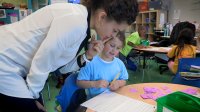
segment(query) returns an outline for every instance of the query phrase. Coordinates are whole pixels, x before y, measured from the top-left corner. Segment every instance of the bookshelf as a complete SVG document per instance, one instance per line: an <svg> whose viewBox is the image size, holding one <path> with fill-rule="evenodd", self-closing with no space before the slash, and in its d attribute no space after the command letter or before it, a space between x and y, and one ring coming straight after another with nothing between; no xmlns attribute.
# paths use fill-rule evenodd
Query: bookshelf
<svg viewBox="0 0 200 112"><path fill-rule="evenodd" d="M150 11L146 11L140 12L139 13L136 19L135 23L133 23L130 27L130 32L133 32L138 30L139 25L142 25L146 27L147 35L148 38L152 36L154 33L154 29L159 29L160 19L160 10L154 10Z"/></svg>

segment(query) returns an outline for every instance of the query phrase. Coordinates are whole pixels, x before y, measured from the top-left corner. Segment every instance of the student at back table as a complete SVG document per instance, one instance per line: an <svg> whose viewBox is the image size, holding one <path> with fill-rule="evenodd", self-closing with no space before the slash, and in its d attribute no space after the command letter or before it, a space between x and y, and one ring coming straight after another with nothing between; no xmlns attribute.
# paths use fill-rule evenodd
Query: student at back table
<svg viewBox="0 0 200 112"><path fill-rule="evenodd" d="M194 39L194 35L192 30L188 28L186 28L182 30L179 35L175 44L172 48L168 53L167 55L170 59L171 58L169 62L168 61L168 66L171 71L175 74L176 74L178 67L178 62L180 58L192 58L196 56L196 47L192 45L192 40Z"/></svg>
<svg viewBox="0 0 200 112"><path fill-rule="evenodd" d="M119 58L126 64L126 62L127 60L125 59L129 59L127 58L135 55L135 52L132 51L132 48L137 47L144 47L142 44L141 40L146 40L146 30L145 26L139 26L138 31L139 32L135 32L131 34L131 35L126 38L126 42L124 47L123 48L120 52L119 54Z"/></svg>

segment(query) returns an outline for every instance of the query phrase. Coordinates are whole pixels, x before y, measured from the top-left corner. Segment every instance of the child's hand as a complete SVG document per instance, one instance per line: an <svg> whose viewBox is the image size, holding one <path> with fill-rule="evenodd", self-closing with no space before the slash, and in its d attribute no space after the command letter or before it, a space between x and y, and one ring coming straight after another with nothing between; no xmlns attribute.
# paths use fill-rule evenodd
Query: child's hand
<svg viewBox="0 0 200 112"><path fill-rule="evenodd" d="M104 43L111 39L112 37L107 38L103 40L96 40L94 35L93 35L90 42L88 49L86 52L86 55L88 59L91 59L96 55L101 53L104 47Z"/></svg>
<svg viewBox="0 0 200 112"><path fill-rule="evenodd" d="M111 91L113 91L117 90L120 86L117 80L115 81L113 81L112 84L111 82L109 87Z"/></svg>
<svg viewBox="0 0 200 112"><path fill-rule="evenodd" d="M109 84L109 82L105 80L97 80L99 81L95 81L95 83L94 87L97 88L107 88Z"/></svg>

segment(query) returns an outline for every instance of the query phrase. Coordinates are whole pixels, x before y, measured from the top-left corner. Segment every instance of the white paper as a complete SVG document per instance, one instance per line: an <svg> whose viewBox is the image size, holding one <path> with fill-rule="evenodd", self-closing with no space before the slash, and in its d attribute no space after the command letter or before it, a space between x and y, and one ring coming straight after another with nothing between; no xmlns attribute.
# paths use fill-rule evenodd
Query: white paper
<svg viewBox="0 0 200 112"><path fill-rule="evenodd" d="M165 107L163 107L163 112L175 112Z"/></svg>
<svg viewBox="0 0 200 112"><path fill-rule="evenodd" d="M12 16L10 16L10 19L11 23L17 22L18 21L18 17Z"/></svg>
<svg viewBox="0 0 200 112"><path fill-rule="evenodd" d="M21 21L23 19L28 15L27 10L19 10L19 15Z"/></svg>
<svg viewBox="0 0 200 112"><path fill-rule="evenodd" d="M159 28L162 28L165 23L165 14L164 13L160 13L160 23L161 27Z"/></svg>
<svg viewBox="0 0 200 112"><path fill-rule="evenodd" d="M179 20L180 19L180 15L181 11L179 10L174 10L174 18L172 19L176 19Z"/></svg>
<svg viewBox="0 0 200 112"><path fill-rule="evenodd" d="M148 104L144 102L133 99L119 94L112 92L108 92L110 93L103 93L87 101L82 104L81 105L85 107L89 108L95 111L96 112L154 112L155 110L155 106L153 105Z"/></svg>
<svg viewBox="0 0 200 112"><path fill-rule="evenodd" d="M5 9L0 9L0 18L6 18L6 14Z"/></svg>

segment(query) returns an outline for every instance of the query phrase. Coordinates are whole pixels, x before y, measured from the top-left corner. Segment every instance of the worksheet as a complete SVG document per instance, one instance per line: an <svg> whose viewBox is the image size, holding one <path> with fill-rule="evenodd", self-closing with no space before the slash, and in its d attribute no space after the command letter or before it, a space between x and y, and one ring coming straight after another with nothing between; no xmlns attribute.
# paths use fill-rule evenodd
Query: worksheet
<svg viewBox="0 0 200 112"><path fill-rule="evenodd" d="M87 101L82 104L81 105L85 107L89 108L95 111L96 112L155 112L155 106L153 105L148 104L144 102L127 97L114 92L105 92Z"/></svg>

